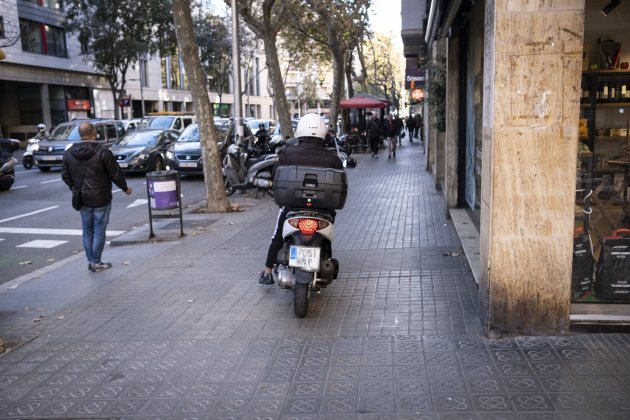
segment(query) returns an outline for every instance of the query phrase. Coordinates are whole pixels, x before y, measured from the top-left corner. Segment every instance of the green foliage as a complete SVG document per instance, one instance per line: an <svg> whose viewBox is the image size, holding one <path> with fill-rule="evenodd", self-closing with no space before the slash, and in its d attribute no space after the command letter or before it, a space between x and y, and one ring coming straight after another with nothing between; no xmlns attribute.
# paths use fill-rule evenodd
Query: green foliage
<svg viewBox="0 0 630 420"><path fill-rule="evenodd" d="M126 71L144 54L152 54L158 51L163 53L175 51L176 44L173 26L170 0L67 0L65 6L68 29L76 34L81 44L81 52L103 76L109 83L113 93L120 89L124 89Z"/></svg>
<svg viewBox="0 0 630 420"><path fill-rule="evenodd" d="M446 58L444 48L437 47L436 53L433 59L426 64L429 72L426 85L426 96L428 103L430 113L433 117L433 127L443 133L446 128Z"/></svg>

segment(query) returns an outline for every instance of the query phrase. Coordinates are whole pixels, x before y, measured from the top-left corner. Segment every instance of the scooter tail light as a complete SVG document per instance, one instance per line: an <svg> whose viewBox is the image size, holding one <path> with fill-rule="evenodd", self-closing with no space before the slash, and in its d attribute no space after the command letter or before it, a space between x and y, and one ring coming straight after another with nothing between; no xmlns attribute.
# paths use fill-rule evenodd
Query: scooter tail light
<svg viewBox="0 0 630 420"><path fill-rule="evenodd" d="M301 233L305 235L312 235L318 230L326 228L329 224L328 222L321 220L305 218L298 218L294 219L290 219L289 224L295 228L300 230Z"/></svg>

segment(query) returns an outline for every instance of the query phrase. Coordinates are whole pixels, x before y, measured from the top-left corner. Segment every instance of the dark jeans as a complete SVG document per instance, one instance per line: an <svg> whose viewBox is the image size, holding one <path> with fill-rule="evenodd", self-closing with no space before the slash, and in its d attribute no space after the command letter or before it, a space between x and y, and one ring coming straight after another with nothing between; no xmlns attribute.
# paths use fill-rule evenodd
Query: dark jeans
<svg viewBox="0 0 630 420"><path fill-rule="evenodd" d="M284 207L280 207L278 216L272 238L268 250L265 265L268 268L272 268L276 265L278 252L282 249L284 242L282 235L282 228L289 210Z"/></svg>
<svg viewBox="0 0 630 420"><path fill-rule="evenodd" d="M370 149L373 154L378 154L380 139L381 138L375 137L370 137L369 140Z"/></svg>

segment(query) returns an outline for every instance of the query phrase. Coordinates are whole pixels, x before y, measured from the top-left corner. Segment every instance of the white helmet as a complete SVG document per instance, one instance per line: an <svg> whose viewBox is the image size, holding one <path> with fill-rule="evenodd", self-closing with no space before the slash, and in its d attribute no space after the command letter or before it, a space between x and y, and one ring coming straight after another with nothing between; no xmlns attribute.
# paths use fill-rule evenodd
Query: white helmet
<svg viewBox="0 0 630 420"><path fill-rule="evenodd" d="M46 128L45 124L41 123L37 125L38 132L39 131L45 131L46 129Z"/></svg>
<svg viewBox="0 0 630 420"><path fill-rule="evenodd" d="M326 125L323 120L318 114L314 113L308 113L303 116L299 121L296 128L295 133L295 137L299 138L306 137L315 137L324 140L326 136L327 130Z"/></svg>

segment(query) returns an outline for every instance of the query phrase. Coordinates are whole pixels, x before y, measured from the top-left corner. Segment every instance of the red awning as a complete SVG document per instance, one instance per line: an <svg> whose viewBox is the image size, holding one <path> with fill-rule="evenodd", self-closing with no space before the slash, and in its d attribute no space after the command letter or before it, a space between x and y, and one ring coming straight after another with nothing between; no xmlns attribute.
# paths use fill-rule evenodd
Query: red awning
<svg viewBox="0 0 630 420"><path fill-rule="evenodd" d="M348 108L385 108L388 102L365 97L360 97L356 96L347 100L342 100L339 105L341 109Z"/></svg>

